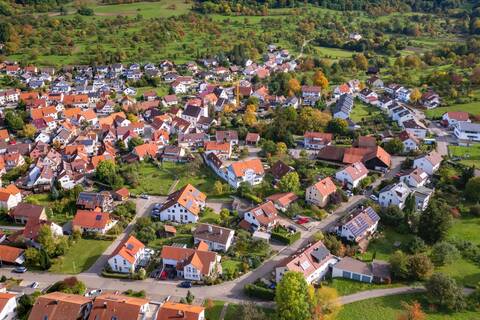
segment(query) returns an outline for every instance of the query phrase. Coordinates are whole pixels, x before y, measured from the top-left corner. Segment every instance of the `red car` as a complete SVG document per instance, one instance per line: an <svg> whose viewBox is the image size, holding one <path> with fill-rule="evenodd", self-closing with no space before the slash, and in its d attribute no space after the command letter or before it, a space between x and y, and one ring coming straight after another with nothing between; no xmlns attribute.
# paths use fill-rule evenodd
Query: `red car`
<svg viewBox="0 0 480 320"><path fill-rule="evenodd" d="M301 225L309 222L310 221L309 218L305 217L303 217L299 218L296 222L296 223Z"/></svg>
<svg viewBox="0 0 480 320"><path fill-rule="evenodd" d="M167 273L166 271L162 271L161 275L160 276L160 280L167 280Z"/></svg>

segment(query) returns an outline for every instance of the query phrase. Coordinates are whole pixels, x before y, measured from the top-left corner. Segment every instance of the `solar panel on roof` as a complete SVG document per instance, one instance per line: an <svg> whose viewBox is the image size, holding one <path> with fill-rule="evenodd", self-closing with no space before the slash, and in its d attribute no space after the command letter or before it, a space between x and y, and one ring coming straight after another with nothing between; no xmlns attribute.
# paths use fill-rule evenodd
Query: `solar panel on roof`
<svg viewBox="0 0 480 320"><path fill-rule="evenodd" d="M301 261L301 266L303 270L305 270L309 268L310 267L310 263L307 261L303 261L302 263Z"/></svg>
<svg viewBox="0 0 480 320"><path fill-rule="evenodd" d="M96 217L96 221L100 221L102 218L102 216L101 215L97 215Z"/></svg>

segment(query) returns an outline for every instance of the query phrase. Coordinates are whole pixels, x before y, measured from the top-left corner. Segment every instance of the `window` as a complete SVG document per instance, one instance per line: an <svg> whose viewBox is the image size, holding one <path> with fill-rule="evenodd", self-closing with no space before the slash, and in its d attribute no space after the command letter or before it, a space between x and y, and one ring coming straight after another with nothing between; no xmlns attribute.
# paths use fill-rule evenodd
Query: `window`
<svg viewBox="0 0 480 320"><path fill-rule="evenodd" d="M351 277L351 273L346 271L343 271L342 274L343 277L346 278L350 279Z"/></svg>

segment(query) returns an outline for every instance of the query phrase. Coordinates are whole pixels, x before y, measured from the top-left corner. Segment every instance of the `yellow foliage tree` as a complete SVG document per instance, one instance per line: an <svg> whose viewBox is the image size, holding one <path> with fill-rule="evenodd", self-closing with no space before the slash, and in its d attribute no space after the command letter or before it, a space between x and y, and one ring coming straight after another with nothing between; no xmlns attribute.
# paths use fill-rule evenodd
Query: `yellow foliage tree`
<svg viewBox="0 0 480 320"><path fill-rule="evenodd" d="M224 106L224 110L222 110L226 113L230 113L236 110L236 106L233 104L228 104Z"/></svg>
<svg viewBox="0 0 480 320"><path fill-rule="evenodd" d="M301 90L301 85L299 81L297 79L293 78L288 81L288 92L290 96L292 96L300 92Z"/></svg>
<svg viewBox="0 0 480 320"><path fill-rule="evenodd" d="M334 320L337 316L341 309L341 305L338 298L338 294L336 289L327 287L322 287L316 290L310 289L309 295L310 295L312 303L312 320Z"/></svg>
<svg viewBox="0 0 480 320"><path fill-rule="evenodd" d="M313 78L313 84L317 86L319 86L324 90L326 90L327 89L329 85L329 81L321 70L318 70L314 73Z"/></svg>
<svg viewBox="0 0 480 320"><path fill-rule="evenodd" d="M257 120L255 112L250 111L252 110L247 110L244 115L243 118L243 122L244 120L245 125L250 126L250 127L256 124Z"/></svg>
<svg viewBox="0 0 480 320"><path fill-rule="evenodd" d="M410 94L410 99L413 103L417 103L420 99L422 95L419 89L417 88L413 88Z"/></svg>
<svg viewBox="0 0 480 320"><path fill-rule="evenodd" d="M278 142L276 145L276 153L279 154L286 154L288 150L287 145L283 142Z"/></svg>

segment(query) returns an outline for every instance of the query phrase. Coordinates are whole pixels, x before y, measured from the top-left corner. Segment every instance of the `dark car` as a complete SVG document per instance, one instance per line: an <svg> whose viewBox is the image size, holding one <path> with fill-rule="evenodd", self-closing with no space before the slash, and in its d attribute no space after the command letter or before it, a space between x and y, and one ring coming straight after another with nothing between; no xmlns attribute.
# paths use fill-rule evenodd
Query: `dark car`
<svg viewBox="0 0 480 320"><path fill-rule="evenodd" d="M192 287L192 283L189 281L185 281L181 282L179 286L182 288L190 288Z"/></svg>
<svg viewBox="0 0 480 320"><path fill-rule="evenodd" d="M16 273L25 273L27 270L27 268L23 266L19 266L19 267L14 268L12 271Z"/></svg>

